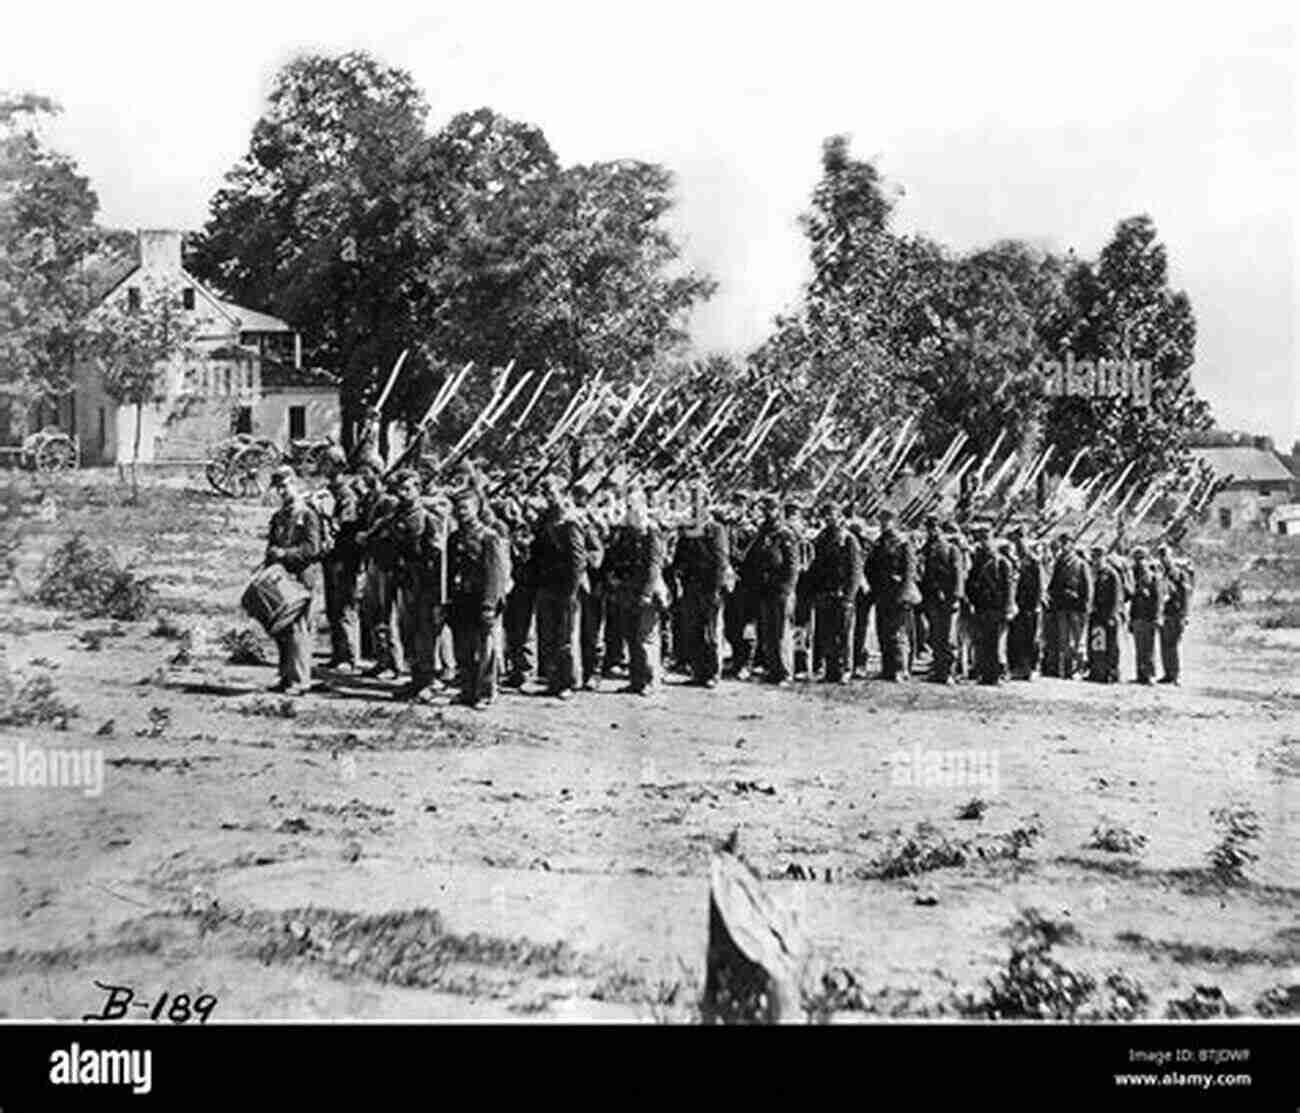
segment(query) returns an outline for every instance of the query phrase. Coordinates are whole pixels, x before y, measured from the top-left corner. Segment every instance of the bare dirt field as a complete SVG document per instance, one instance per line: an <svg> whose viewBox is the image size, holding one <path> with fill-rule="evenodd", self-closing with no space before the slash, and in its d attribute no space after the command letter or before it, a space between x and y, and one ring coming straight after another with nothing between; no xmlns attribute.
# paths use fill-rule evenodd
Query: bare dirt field
<svg viewBox="0 0 1300 1113"><path fill-rule="evenodd" d="M230 663L220 635L246 623L236 601L260 553L269 508L217 498L185 480L151 486L134 508L109 476L83 474L42 491L26 478L10 482L6 522L12 568L0 608L9 712L0 736L11 753L76 748L103 752L103 790L0 785L0 1016L77 1017L102 1010L106 984L130 987L138 1002L210 995L213 1019L326 1017L581 1020L692 1020L703 976L710 848L738 828L741 851L798 919L809 944L805 978L809 1016L826 1019L987 1015L1126 1016L1295 1015L1300 997L1300 544L1276 538L1262 549L1197 547L1201 571L1182 688L1038 680L991 689L869 682L778 691L729 682L712 692L672 684L652 702L603 691L565 702L510 692L488 711L394 703L389 685L352 679L292 702L267 693L274 669ZM156 580L157 607L138 623L87 618L33 604L43 559L77 530ZM900 777L897 754L939 753L959 751L983 777ZM1241 607L1212 607L1208 597L1236 577L1245 589ZM1013 952L1017 922L1051 946Z"/></svg>

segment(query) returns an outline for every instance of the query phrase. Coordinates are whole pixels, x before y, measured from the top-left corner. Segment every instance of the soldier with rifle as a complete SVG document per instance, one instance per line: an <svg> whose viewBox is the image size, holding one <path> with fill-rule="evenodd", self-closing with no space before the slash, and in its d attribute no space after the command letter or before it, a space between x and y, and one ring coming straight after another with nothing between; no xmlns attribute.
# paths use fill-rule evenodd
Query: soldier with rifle
<svg viewBox="0 0 1300 1113"><path fill-rule="evenodd" d="M362 556L362 592L361 607L362 643L368 642L374 664L364 675L374 678L388 674L394 679L402 673L404 664L396 600L397 553L391 536L378 527L395 513L398 504L390 482L385 484L373 463L363 462L358 472L363 478L363 492L358 507L360 526L355 539Z"/></svg>
<svg viewBox="0 0 1300 1113"><path fill-rule="evenodd" d="M1190 561L1175 559L1168 545L1161 543L1156 550L1163 569L1165 589L1163 623L1160 629L1160 641L1162 672L1161 684L1179 685L1181 669L1180 645L1191 607L1194 585L1194 572Z"/></svg>
<svg viewBox="0 0 1300 1113"><path fill-rule="evenodd" d="M1088 680L1101 683L1116 683L1120 681L1120 627L1124 620L1125 590L1123 573L1116 560L1100 545L1094 545L1091 550L1093 582L1094 586L1089 618L1088 641Z"/></svg>
<svg viewBox="0 0 1300 1113"><path fill-rule="evenodd" d="M848 527L858 542L863 562L863 569L854 601L854 624L852 646L853 677L864 679L868 676L868 652L867 645L870 618L873 602L865 570L865 563L874 543L865 521L855 515L850 517Z"/></svg>
<svg viewBox="0 0 1300 1113"><path fill-rule="evenodd" d="M1164 614L1165 586L1160 566L1150 558L1145 547L1138 546L1133 549L1132 577L1133 595L1130 605L1130 624L1135 645L1136 679L1139 684L1148 685L1154 683L1155 672L1154 655L1156 641L1163 624Z"/></svg>
<svg viewBox="0 0 1300 1113"><path fill-rule="evenodd" d="M673 562L674 575L680 587L681 627L682 642L679 655L691 678L691 683L711 689L717 686L720 669L718 630L721 619L724 589L729 578L730 558L727 530L713 515L704 483L700 480L691 487L691 519L679 528Z"/></svg>
<svg viewBox="0 0 1300 1113"><path fill-rule="evenodd" d="M457 528L448 538L447 551L448 615L453 634L460 685L459 702L470 707L488 706L495 700L499 668L499 621L505 604L509 564L507 541L494 529L484 523L480 495L472 486L457 492L454 503Z"/></svg>
<svg viewBox="0 0 1300 1113"><path fill-rule="evenodd" d="M606 585L602 568L608 532L606 525L590 504L590 489L579 483L572 488L574 515L582 529L585 558L585 569L579 592L579 639L583 688L589 691L597 687L602 671L602 638L605 616Z"/></svg>
<svg viewBox="0 0 1300 1113"><path fill-rule="evenodd" d="M877 633L882 661L881 678L887 681L900 682L908 679L908 660L909 656L908 627L909 612L919 594L916 584L916 560L911 545L898 530L894 511L886 507L879 511L880 532L866 560L866 574L876 612Z"/></svg>
<svg viewBox="0 0 1300 1113"><path fill-rule="evenodd" d="M1081 554L1067 535L1059 535L1057 539L1056 556L1048 586L1049 602L1055 616L1056 641L1060 678L1073 680L1080 665L1080 647L1088 615L1091 611L1093 587L1091 570Z"/></svg>
<svg viewBox="0 0 1300 1113"><path fill-rule="evenodd" d="M512 577L512 585L506 600L504 613L505 675L503 685L522 688L533 668L530 649L536 587L530 556L533 538L533 512L522 497L512 495L502 500L500 516L509 538Z"/></svg>
<svg viewBox="0 0 1300 1113"><path fill-rule="evenodd" d="M1015 613L1016 577L1014 564L992 537L990 523L980 521L972 529L975 546L966 583L966 596L970 604L974 626L974 671L979 684L993 686L1000 684L1002 673L1001 646L1004 633Z"/></svg>
<svg viewBox="0 0 1300 1113"><path fill-rule="evenodd" d="M586 569L586 543L582 527L574 515L565 482L557 476L548 476L545 485L546 508L535 528L530 557L536 590L535 599L539 668L547 683L547 695L566 700L578 685L578 644L579 595Z"/></svg>
<svg viewBox="0 0 1300 1113"><path fill-rule="evenodd" d="M826 503L823 510L824 525L813 543L813 556L807 573L809 590L814 610L813 626L819 646L809 647L825 664L824 678L827 683L848 683L853 673L853 637L856 599L863 582L863 563L861 550L856 537L845 525L842 506L833 500Z"/></svg>
<svg viewBox="0 0 1300 1113"><path fill-rule="evenodd" d="M390 544L394 555L394 581L399 631L403 650L410 667L410 682L398 694L398 699L425 700L437 682L438 643L445 616L445 601L443 597L444 545L445 522L439 520L423 504L419 474L407 468L393 476L396 506L389 516L367 529L367 541Z"/></svg>
<svg viewBox="0 0 1300 1113"><path fill-rule="evenodd" d="M653 696L659 689L662 680L660 618L667 603L667 591L663 576L665 550L662 533L651 517L644 492L638 488L627 493L625 518L616 543L610 552L611 578L618 601L617 611L624 623L624 637L629 657L629 683L623 691L645 697Z"/></svg>
<svg viewBox="0 0 1300 1113"><path fill-rule="evenodd" d="M757 605L752 583L748 583L739 572L756 535L756 528L750 517L751 512L748 500L744 494L737 492L725 522L729 544L729 583L724 602L724 636L730 651L729 674L740 680L750 679L750 667L754 654L754 644L748 633L749 623L757 621Z"/></svg>
<svg viewBox="0 0 1300 1113"><path fill-rule="evenodd" d="M778 495L771 493L762 496L763 520L746 556L741 575L756 593L759 616L759 638L766 682L787 687L793 674L793 623L796 584L800 569L799 540L781 516L781 501Z"/></svg>
<svg viewBox="0 0 1300 1113"><path fill-rule="evenodd" d="M1007 632L1008 666L1010 678L1020 680L1030 681L1039 664L1040 648L1041 618L1047 592L1047 577L1043 563L1034 546L1027 541L1025 527L1018 523L1009 531L1017 566L1016 613Z"/></svg>
<svg viewBox="0 0 1300 1113"><path fill-rule="evenodd" d="M357 533L361 527L359 498L353 478L339 471L331 477L329 486L333 497L333 505L331 513L333 542L323 561L326 613L330 631L331 655L327 667L350 671L356 668L360 654L360 636L358 606L358 581L362 551L357 542Z"/></svg>
<svg viewBox="0 0 1300 1113"><path fill-rule="evenodd" d="M957 651L957 622L964 594L964 562L962 553L955 540L956 524L948 521L941 531L936 520L931 515L927 520L927 539L922 550L920 592L927 619L932 656L929 678L932 682L949 685L955 682L953 673Z"/></svg>

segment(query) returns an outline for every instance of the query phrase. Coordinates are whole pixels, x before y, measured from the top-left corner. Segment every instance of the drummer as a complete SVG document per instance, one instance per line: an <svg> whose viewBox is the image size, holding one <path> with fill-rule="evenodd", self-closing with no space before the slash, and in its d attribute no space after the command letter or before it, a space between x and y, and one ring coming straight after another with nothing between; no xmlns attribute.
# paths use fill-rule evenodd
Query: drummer
<svg viewBox="0 0 1300 1113"><path fill-rule="evenodd" d="M270 521L264 567L279 564L314 594L322 545L322 526L316 511L309 506L291 466L283 465L275 468L271 478L271 490L282 502ZM311 603L302 614L275 638L279 653L279 680L272 690L290 695L301 695L309 690L311 678Z"/></svg>

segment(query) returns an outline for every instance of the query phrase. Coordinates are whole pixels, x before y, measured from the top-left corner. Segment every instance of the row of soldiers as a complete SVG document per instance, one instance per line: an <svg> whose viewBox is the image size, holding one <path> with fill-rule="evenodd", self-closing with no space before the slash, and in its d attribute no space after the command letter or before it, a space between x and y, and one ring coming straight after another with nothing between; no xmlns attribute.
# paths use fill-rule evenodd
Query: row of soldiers
<svg viewBox="0 0 1300 1113"><path fill-rule="evenodd" d="M835 502L822 504L815 529L798 503L775 495L738 496L715 508L703 484L691 486L689 508L669 510L643 489L593 494L553 476L535 500L507 481L491 493L472 468L451 496L427 496L417 471L401 471L386 480L372 462L333 476L327 505L308 496L289 468L279 469L272 481L283 502L272 521L266 557L312 585L321 567L333 669L348 672L370 658L369 677L410 675L401 696L421 700L456 679L459 699L472 707L491 704L500 684L522 688L534 674L557 699L625 673L628 692L648 697L660 688L667 659L698 685L712 689L725 673L784 686L795 676L796 640L803 642L807 671L835 684L866 675L868 625L874 617L883 680L906 681L927 652L930 680L947 685L965 676L987 684L1042 675L1119 681L1121 631L1128 626L1135 642L1138 681L1152 683L1158 641L1168 684L1179 680L1179 646L1191 599L1192 569L1163 546L1152 557L1137 547L1126 557L1097 548L1087 555L1062 534L1044 551L1019 524L998 539L987 521L964 530L930 516L920 538L910 537L889 508L880 511L874 531ZM308 616L281 635L281 690L300 691L310 680Z"/></svg>

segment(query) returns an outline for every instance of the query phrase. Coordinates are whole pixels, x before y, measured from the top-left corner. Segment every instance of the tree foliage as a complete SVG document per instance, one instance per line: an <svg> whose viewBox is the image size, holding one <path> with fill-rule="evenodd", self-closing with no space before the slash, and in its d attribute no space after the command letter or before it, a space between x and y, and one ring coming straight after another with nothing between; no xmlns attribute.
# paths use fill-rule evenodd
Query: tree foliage
<svg viewBox="0 0 1300 1113"><path fill-rule="evenodd" d="M3 392L22 403L44 395L61 393L70 387L79 339L80 325L92 301L95 268L91 265L105 238L94 222L98 201L89 183L71 159L48 148L41 134L42 124L60 111L55 102L34 93L0 98L0 364Z"/></svg>
<svg viewBox="0 0 1300 1113"><path fill-rule="evenodd" d="M360 53L300 58L280 72L246 155L213 200L209 222L195 247L194 269L242 303L267 308L291 321L306 337L308 358L341 375L346 419L355 419L401 351L412 349L403 385L393 396L394 409L415 418L449 370L471 359L484 368L515 360L521 369L563 368L572 389L599 370L612 381L627 380L683 347L688 309L713 291L712 282L686 268L661 220L672 204L672 177L658 165L627 161L563 168L540 129L484 109L457 115L431 136L424 133L425 99L409 76ZM454 434L490 387L482 374L448 412L448 431ZM537 411L543 419L558 395Z"/></svg>

